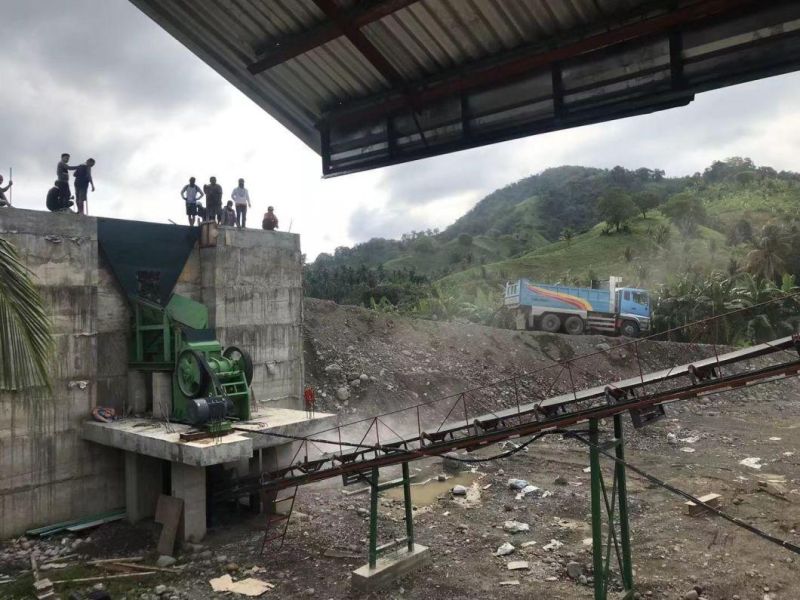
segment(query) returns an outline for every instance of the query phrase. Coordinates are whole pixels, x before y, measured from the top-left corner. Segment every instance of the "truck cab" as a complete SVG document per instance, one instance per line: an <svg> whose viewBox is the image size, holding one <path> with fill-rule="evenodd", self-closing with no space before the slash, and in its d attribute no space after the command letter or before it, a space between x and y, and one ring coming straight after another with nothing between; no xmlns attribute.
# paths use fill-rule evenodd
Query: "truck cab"
<svg viewBox="0 0 800 600"><path fill-rule="evenodd" d="M646 290L635 288L617 288L615 302L616 312L618 323L617 327L621 334L630 337L635 337L641 332L649 331L651 312L649 294Z"/></svg>

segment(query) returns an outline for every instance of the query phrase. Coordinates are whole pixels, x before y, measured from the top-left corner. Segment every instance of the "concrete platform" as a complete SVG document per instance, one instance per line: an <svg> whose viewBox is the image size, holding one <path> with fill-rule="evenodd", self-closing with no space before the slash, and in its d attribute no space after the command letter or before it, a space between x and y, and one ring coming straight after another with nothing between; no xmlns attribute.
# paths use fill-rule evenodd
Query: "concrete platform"
<svg viewBox="0 0 800 600"><path fill-rule="evenodd" d="M258 410L250 421L236 423L236 427L251 429L253 434L238 431L221 437L187 442L180 440L180 434L195 429L191 426L177 423L168 423L163 420L147 418L128 418L110 423L87 421L82 426L82 438L89 441L143 455L192 466L202 467L250 459L255 450L286 445L286 438L273 437L255 432L267 432L298 436L310 435L315 431L334 425L336 415L327 413L316 413L310 419L305 411L282 408L271 408L265 407Z"/></svg>
<svg viewBox="0 0 800 600"><path fill-rule="evenodd" d="M425 546L416 543L411 553L405 547L398 551L378 559L374 569L370 569L369 565L365 565L352 572L352 587L358 590L369 592L377 590L386 586L408 573L429 563L431 558L429 549Z"/></svg>

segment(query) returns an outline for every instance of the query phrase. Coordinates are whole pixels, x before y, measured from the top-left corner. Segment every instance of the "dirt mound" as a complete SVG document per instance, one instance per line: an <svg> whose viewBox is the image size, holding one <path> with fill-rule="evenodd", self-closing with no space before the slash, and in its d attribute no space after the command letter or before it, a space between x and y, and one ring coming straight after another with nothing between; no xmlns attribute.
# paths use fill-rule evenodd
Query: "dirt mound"
<svg viewBox="0 0 800 600"><path fill-rule="evenodd" d="M305 355L306 383L316 389L318 409L342 414L343 419L375 415L444 398L470 390L469 401L477 408L493 410L539 399L637 375L641 366L636 359L637 350L645 373L713 355L713 346L642 341L635 349L629 339L598 336L575 336L505 330L476 325L407 318L321 300L305 299ZM569 360L568 367L554 364Z"/></svg>

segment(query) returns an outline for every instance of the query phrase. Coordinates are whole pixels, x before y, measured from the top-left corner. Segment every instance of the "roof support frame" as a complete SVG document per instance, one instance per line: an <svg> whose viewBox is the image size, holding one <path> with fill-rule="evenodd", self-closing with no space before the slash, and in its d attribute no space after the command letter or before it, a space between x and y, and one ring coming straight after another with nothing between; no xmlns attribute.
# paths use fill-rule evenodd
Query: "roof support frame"
<svg viewBox="0 0 800 600"><path fill-rule="evenodd" d="M759 6L759 0L700 0L682 8L611 30L543 52L539 49L524 53L514 52L488 65L477 67L467 76L463 76L463 67L418 86L416 91L410 89L394 90L395 95L382 94L357 101L358 107L343 107L330 112L321 118L340 125L356 124L404 109L410 104L417 110L441 98L504 81L511 81L527 74L536 69L603 49L668 31L683 25L737 12L745 8Z"/></svg>
<svg viewBox="0 0 800 600"><path fill-rule="evenodd" d="M417 2L419 0L375 0L367 2L348 11L341 11L333 4L337 14L336 18L332 18L322 6L314 0L316 4L327 16L328 20L304 32L286 37L268 44L264 44L254 50L260 57L246 68L255 75L312 50L346 34L347 30L359 31L363 27Z"/></svg>

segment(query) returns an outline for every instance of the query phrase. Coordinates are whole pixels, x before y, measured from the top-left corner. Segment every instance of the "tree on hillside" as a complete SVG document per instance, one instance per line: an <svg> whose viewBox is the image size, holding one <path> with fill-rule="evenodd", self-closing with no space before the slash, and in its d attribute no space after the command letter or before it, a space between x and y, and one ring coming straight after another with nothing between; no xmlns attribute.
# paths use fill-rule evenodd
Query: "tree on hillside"
<svg viewBox="0 0 800 600"><path fill-rule="evenodd" d="M17 391L31 387L49 385L47 370L53 345L50 321L45 310L42 299L32 280L29 271L22 263L13 245L0 237L0 390Z"/></svg>
<svg viewBox="0 0 800 600"><path fill-rule="evenodd" d="M698 197L687 192L682 192L671 197L662 210L685 235L692 235L696 232L699 225L704 224L707 218L706 211L701 201Z"/></svg>
<svg viewBox="0 0 800 600"><path fill-rule="evenodd" d="M465 247L469 247L473 244L473 239L471 235L463 233L458 236L458 242L461 246Z"/></svg>
<svg viewBox="0 0 800 600"><path fill-rule="evenodd" d="M753 275L774 282L778 282L786 269L786 260L791 250L786 234L777 225L766 225L754 243L754 249L749 252L746 258L746 270Z"/></svg>
<svg viewBox="0 0 800 600"><path fill-rule="evenodd" d="M567 245L570 246L573 239L574 239L575 233L574 229L570 227L567 227L562 230L559 240L566 241Z"/></svg>
<svg viewBox="0 0 800 600"><path fill-rule="evenodd" d="M632 199L644 218L647 216L647 211L657 208L660 203L658 195L651 191L644 190L635 194Z"/></svg>
<svg viewBox="0 0 800 600"><path fill-rule="evenodd" d="M600 198L598 205L598 210L602 218L619 232L622 226L625 222L636 214L637 208L629 194L618 188L613 188Z"/></svg>

